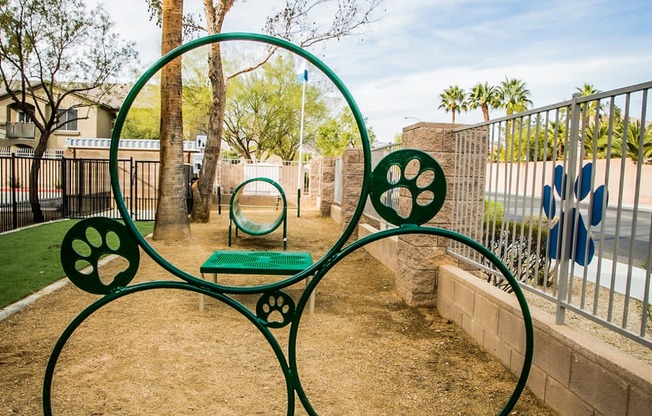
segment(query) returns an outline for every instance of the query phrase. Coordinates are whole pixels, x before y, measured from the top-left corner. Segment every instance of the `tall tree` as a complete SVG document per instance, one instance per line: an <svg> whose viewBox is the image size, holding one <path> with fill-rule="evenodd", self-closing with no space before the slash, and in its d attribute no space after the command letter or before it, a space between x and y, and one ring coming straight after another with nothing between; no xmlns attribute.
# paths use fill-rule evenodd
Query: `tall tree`
<svg viewBox="0 0 652 416"><path fill-rule="evenodd" d="M452 123L455 124L456 113L468 110L468 105L466 99L466 94L464 90L455 84L454 86L450 86L439 95L440 103L439 108L443 108L446 113L451 112L452 114Z"/></svg>
<svg viewBox="0 0 652 416"><path fill-rule="evenodd" d="M649 164L652 163L652 125L642 126L640 120L630 120L627 126L627 135L624 131L624 127L621 123L616 130L616 136L620 139L621 143L625 143L626 150L623 149L623 153L635 163Z"/></svg>
<svg viewBox="0 0 652 416"><path fill-rule="evenodd" d="M384 0L286 0L284 4L276 7L278 11L267 17L263 31L273 36L285 39L306 48L318 43L344 37L355 33L357 29L373 21L373 13ZM214 43L209 47L208 58L209 73L212 101L203 160L196 188L193 188L193 209L190 218L192 222L208 222L210 218L210 210L212 199L213 187L224 129L224 116L226 104L226 83L241 74L255 70L271 58L276 49L271 47L259 63L236 71L229 75L225 75L221 54L220 43ZM235 4L236 0L204 0L204 7L206 26L201 28L210 35L221 33L225 18ZM161 0L147 0L153 16L161 17ZM189 26L198 27L192 19L187 19Z"/></svg>
<svg viewBox="0 0 652 416"><path fill-rule="evenodd" d="M280 55L267 63L259 70L241 76L229 82L224 135L225 141L247 159L259 159L271 154L279 156L284 160L295 160L300 144L300 111L302 96L301 85L297 83L293 59L288 59L287 55ZM304 133L304 145L313 142L316 126L328 117L328 107L324 92L316 83L311 83L306 89Z"/></svg>
<svg viewBox="0 0 652 416"><path fill-rule="evenodd" d="M349 108L343 108L336 119L330 119L320 125L316 135L316 148L319 154L326 156L341 156L344 149L352 147L357 147L361 146L361 139L352 113ZM369 128L368 132L370 140L373 143L376 137L374 131Z"/></svg>
<svg viewBox="0 0 652 416"><path fill-rule="evenodd" d="M137 56L132 43L124 43L113 31L113 23L101 6L89 12L83 0L4 0L0 9L0 81L18 109L26 114L38 132L38 140L35 147L35 159L30 170L30 191L29 198L35 223L44 220L38 196L40 160L54 131L80 119L86 119L91 108L108 98L115 84L110 82L113 77L120 75L125 67L136 60Z"/></svg>
<svg viewBox="0 0 652 416"><path fill-rule="evenodd" d="M169 240L182 239L190 235L190 229L186 201L186 184L184 180L183 147L182 92L182 66L181 57L177 57L161 69L161 106L160 129L160 169L156 215L153 239ZM162 56L182 44L182 34L183 0L162 0L162 43L161 50Z"/></svg>
<svg viewBox="0 0 652 416"><path fill-rule="evenodd" d="M382 0L348 0L344 1L326 0L286 0L273 15L268 17L264 30L268 34L294 42L300 46L306 48L318 43L347 36L355 32L359 28L373 21L372 12L381 4ZM207 133L207 142L197 188L193 195L195 200L191 217L192 222L208 222L210 218L210 207L223 130L224 116L226 104L226 81L243 73L256 69L270 58L276 49L271 48L266 56L257 64L237 71L225 78L220 52L220 44L213 44L209 50L209 77L211 85L213 107L210 116L210 128ZM225 17L232 8L236 0L204 0L207 30L209 34L221 33ZM332 20L326 23L327 16L332 16Z"/></svg>
<svg viewBox="0 0 652 416"><path fill-rule="evenodd" d="M531 92L527 88L526 83L521 80L514 78L510 79L506 77L505 81L502 81L498 89L499 98L500 96L501 107L506 109L506 114L509 115L527 110L528 106L532 105L532 102L530 98Z"/></svg>
<svg viewBox="0 0 652 416"><path fill-rule="evenodd" d="M501 103L500 101L499 92L497 88L488 84L488 82L483 83L479 83L473 86L468 96L468 105L470 109L480 108L482 112L484 121L489 121L490 118L489 113L490 109L495 108L499 108Z"/></svg>
<svg viewBox="0 0 652 416"><path fill-rule="evenodd" d="M599 90L593 86L594 85L589 83L585 83L580 87L576 87L576 91L580 93L580 96L588 96L592 95L597 94L601 91Z"/></svg>

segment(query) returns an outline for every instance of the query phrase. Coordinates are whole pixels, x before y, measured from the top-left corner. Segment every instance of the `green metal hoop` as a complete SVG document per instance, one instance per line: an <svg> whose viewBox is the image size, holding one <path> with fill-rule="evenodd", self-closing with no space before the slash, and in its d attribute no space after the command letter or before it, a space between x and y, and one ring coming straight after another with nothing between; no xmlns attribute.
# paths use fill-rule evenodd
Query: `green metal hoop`
<svg viewBox="0 0 652 416"><path fill-rule="evenodd" d="M138 79L125 99L115 122L109 153L109 165L112 188L118 209L132 236L149 256L166 270L185 281L206 287L218 287L225 292L234 293L255 293L280 289L300 281L312 273L330 256L342 247L353 233L357 223L364 211L364 202L370 185L371 169L371 147L363 116L348 89L335 73L317 57L303 49L285 40L260 34L246 33L224 33L203 37L187 43L171 51L161 58ZM364 156L364 179L357 207L348 225L331 249L309 269L297 275L289 277L274 284L251 287L237 287L221 286L196 277L171 264L158 253L138 232L127 208L120 187L117 164L119 140L126 116L135 99L147 82L165 65L183 54L205 45L230 41L251 41L272 45L299 55L320 70L330 79L343 96L353 113L361 139Z"/></svg>

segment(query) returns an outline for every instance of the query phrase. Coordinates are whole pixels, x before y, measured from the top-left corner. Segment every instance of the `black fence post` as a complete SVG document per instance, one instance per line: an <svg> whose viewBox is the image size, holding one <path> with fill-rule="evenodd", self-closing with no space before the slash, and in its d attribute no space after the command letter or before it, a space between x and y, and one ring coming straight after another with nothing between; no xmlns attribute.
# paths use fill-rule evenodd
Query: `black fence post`
<svg viewBox="0 0 652 416"><path fill-rule="evenodd" d="M69 217L68 195L67 188L67 179L66 181L67 173L67 160L64 156L61 159L61 178L60 178L62 198L62 215L65 219Z"/></svg>
<svg viewBox="0 0 652 416"><path fill-rule="evenodd" d="M130 167L129 171L130 177L129 176L130 186L130 210L131 216L135 221L137 218L134 209L134 202L135 197L134 188L134 184L136 177L135 178L136 173L134 171L134 166L133 157L130 157L129 161Z"/></svg>
<svg viewBox="0 0 652 416"><path fill-rule="evenodd" d="M18 208L17 205L16 186L18 185L16 177L16 158L15 153L11 153L11 176L9 184L11 189L12 201L12 225L13 229L18 229L18 224L17 212Z"/></svg>

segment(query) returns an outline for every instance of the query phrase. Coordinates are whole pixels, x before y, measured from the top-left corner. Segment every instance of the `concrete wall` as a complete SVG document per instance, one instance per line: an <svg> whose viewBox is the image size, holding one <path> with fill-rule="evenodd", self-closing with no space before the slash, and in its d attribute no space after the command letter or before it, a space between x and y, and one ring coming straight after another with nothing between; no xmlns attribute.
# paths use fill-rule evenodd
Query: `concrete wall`
<svg viewBox="0 0 652 416"><path fill-rule="evenodd" d="M436 307L440 315L455 322L486 351L494 356L516 375L520 374L525 342L523 320L515 297L500 290L462 269L446 254L447 240L416 234L380 240L365 246L366 250L385 265L395 271L396 291L409 305L427 305ZM564 325L556 325L553 316L535 308L531 308L534 324L535 346L533 363L527 385L534 394L562 415L613 416L652 416L652 366L640 361L584 332L580 332ZM403 131L406 147L420 148L435 157L441 164L449 181L465 181L463 177L452 171L454 152L452 134L453 125L421 123ZM451 229L450 222L452 202L447 199L441 212L428 225ZM329 211L330 217L341 224L347 222L349 205L332 205ZM359 238L377 231L370 224L361 221L357 228ZM484 178L481 174L469 187L484 187ZM411 203L407 195L401 194L400 204ZM466 200L466 204L481 206L478 201ZM478 149L477 145L469 141L469 149ZM465 229L465 234L474 233L473 229ZM480 215L482 210L472 210Z"/></svg>
<svg viewBox="0 0 652 416"><path fill-rule="evenodd" d="M652 367L603 342L587 333L581 332L564 325L556 325L554 316L530 306L534 327L535 344L533 362L526 387L560 415L577 416L652 416ZM516 375L520 375L525 341L521 311L514 295L502 291L456 266L440 265L437 284L437 310L441 316L455 322L459 326L486 351L499 360ZM396 270L397 238L380 240L365 246L366 250L386 266ZM359 225L358 233L361 237L377 231L368 224Z"/></svg>
<svg viewBox="0 0 652 416"><path fill-rule="evenodd" d="M533 363L527 385L531 391L553 409L563 415L646 416L652 415L652 367L589 335L564 325L556 325L553 316L531 307L534 326L535 345ZM440 270L437 305L440 315L455 322L485 350L497 358L515 374L520 374L525 344L522 315L515 296L506 293L456 267L442 266Z"/></svg>
<svg viewBox="0 0 652 416"><path fill-rule="evenodd" d="M508 164L502 163L491 163L487 165L489 171L486 178L486 189L493 192L541 196L543 187L541 183L552 184L553 180L554 167L562 162L535 162ZM597 159L594 165L595 187L604 184L608 185L609 192L616 201L621 191L620 180L624 177L622 188L623 205L632 205L637 195L636 184L636 171L640 166L642 179L652 177L652 165L644 165L638 166L630 159L612 158L608 165L610 172L607 184L605 180L607 167L607 159ZM643 187L638 190L639 204L652 204L652 187ZM527 181L506 181L506 176L510 175L514 178L519 177L524 178L526 170L529 176ZM584 160L580 166L592 163L592 160ZM505 184L510 184L509 189ZM624 163L624 167L620 166Z"/></svg>

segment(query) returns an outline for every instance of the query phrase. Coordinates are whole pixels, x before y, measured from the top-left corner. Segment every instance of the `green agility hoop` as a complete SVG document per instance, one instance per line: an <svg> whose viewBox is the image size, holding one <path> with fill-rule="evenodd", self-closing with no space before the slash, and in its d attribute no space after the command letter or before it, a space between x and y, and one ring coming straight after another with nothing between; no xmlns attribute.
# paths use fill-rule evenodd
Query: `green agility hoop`
<svg viewBox="0 0 652 416"><path fill-rule="evenodd" d="M235 235L238 236L238 229L250 235L259 236L265 235L274 231L283 223L283 249L285 250L287 246L287 199L282 187L275 181L269 178L263 177L255 177L242 182L235 188L229 202L229 227L228 246L231 247L232 237L232 226L235 225ZM282 202L282 206L277 217L265 223L258 223L247 217L243 211L240 202L246 188L250 183L261 182L267 183L275 188Z"/></svg>

